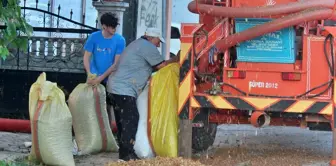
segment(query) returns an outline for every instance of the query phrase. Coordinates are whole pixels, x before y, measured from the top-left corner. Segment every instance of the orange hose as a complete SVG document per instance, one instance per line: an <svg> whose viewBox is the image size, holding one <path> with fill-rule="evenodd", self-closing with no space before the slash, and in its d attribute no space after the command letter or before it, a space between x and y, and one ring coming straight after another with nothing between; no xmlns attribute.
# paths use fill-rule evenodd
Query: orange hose
<svg viewBox="0 0 336 166"><path fill-rule="evenodd" d="M235 45L241 42L255 38L263 35L269 33L286 28L290 26L297 25L304 22L318 20L330 19L331 16L335 16L333 10L336 4L336 0L308 0L301 2L296 2L271 6L259 7L221 7L210 5L208 4L212 4L212 0L196 0L189 3L188 8L191 12L196 13L200 13L213 16L228 17L232 17L237 18L242 17L255 18L275 16L275 15L292 14L261 25L259 25L241 32L231 35L217 42L216 45L217 48L222 51Z"/></svg>
<svg viewBox="0 0 336 166"><path fill-rule="evenodd" d="M31 127L30 122L29 120L13 119L0 118L0 131L11 132L12 132L31 133ZM114 120L111 124L111 126L113 133L116 133L117 131L116 123Z"/></svg>
<svg viewBox="0 0 336 166"><path fill-rule="evenodd" d="M330 18L331 15L333 11L332 9L328 9L324 8L325 9L320 9L308 10L294 14L281 18L275 20L270 22L259 25L238 33L236 33L227 37L222 40L220 40L215 44L218 49L222 51L235 45L241 42L248 40L250 40L259 36L289 27L295 25L305 22L316 20L321 20L325 19ZM332 16L335 17L335 14Z"/></svg>
<svg viewBox="0 0 336 166"><path fill-rule="evenodd" d="M222 7L210 5L212 4L212 0L202 0L196 1L196 0L189 3L188 7L189 11L196 14L200 14L200 13L213 16L226 17L235 17L233 18L246 17L253 18L268 17L277 15L288 14L297 12L312 8L320 7L333 9L335 5L335 0L308 0L301 2L296 2L285 4L281 4L272 6L256 7Z"/></svg>
<svg viewBox="0 0 336 166"><path fill-rule="evenodd" d="M29 120L11 119L0 118L0 131L13 132L19 132L26 133L30 133L31 131L30 121Z"/></svg>

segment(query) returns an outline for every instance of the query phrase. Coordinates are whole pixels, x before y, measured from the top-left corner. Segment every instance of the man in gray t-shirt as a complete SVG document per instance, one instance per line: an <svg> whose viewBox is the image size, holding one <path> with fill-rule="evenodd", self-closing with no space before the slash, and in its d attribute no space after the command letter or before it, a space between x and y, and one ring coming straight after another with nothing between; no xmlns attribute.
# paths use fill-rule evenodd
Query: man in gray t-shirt
<svg viewBox="0 0 336 166"><path fill-rule="evenodd" d="M118 132L119 154L119 159L125 160L138 159L133 149L138 124L139 116L136 103L137 98L146 85L153 71L158 70L170 63L178 62L180 56L177 56L167 61L165 61L156 47L160 47L160 43L165 42L161 35L161 31L155 28L147 28L145 35L129 44L120 56L119 63L115 72L109 76L107 87L107 91L113 107L115 115Z"/></svg>
<svg viewBox="0 0 336 166"><path fill-rule="evenodd" d="M144 37L141 37L133 42L125 49L120 58L120 63L118 64L117 71L109 77L107 89L108 92L115 94L132 96L133 97L137 97L141 92L152 73L154 67L165 61L164 60L163 57L158 50L156 46Z"/></svg>

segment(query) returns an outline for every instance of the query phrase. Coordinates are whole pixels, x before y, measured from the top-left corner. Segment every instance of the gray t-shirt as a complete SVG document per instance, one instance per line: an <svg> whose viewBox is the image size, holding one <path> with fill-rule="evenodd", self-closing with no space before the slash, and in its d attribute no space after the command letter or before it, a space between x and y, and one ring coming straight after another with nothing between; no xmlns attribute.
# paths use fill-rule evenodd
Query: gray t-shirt
<svg viewBox="0 0 336 166"><path fill-rule="evenodd" d="M139 38L128 45L123 52L120 57L118 66L116 71L110 75L108 80L107 87L107 91L112 94L125 95L129 96L138 97L140 93L141 93L152 73L153 67L163 62L164 60L162 56L155 45L143 38Z"/></svg>

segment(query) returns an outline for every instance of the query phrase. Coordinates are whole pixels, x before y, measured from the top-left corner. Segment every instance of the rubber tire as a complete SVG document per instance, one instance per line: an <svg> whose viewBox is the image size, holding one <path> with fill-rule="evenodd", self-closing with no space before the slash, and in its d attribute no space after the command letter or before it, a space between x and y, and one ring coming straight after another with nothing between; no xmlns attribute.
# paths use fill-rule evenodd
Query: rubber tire
<svg viewBox="0 0 336 166"><path fill-rule="evenodd" d="M332 127L331 127L330 123L321 123L317 124L311 123L312 124L308 124L309 130L316 131L332 131Z"/></svg>
<svg viewBox="0 0 336 166"><path fill-rule="evenodd" d="M217 127L218 125L214 123L211 123L203 127L193 127L192 132L192 146L193 152L199 152L207 150L210 146L212 146L215 140L216 135L217 131Z"/></svg>

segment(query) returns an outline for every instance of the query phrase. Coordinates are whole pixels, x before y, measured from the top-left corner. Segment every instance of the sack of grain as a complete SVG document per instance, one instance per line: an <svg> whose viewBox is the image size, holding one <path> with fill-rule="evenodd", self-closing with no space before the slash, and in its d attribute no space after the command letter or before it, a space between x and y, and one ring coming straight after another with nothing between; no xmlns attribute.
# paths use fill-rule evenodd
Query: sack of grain
<svg viewBox="0 0 336 166"><path fill-rule="evenodd" d="M149 119L148 123L151 142L154 151L157 156L166 157L178 157L178 117L177 112L178 108L178 101L179 93L178 95L179 81L179 63L174 63L169 65L168 65L161 69L151 78L149 90L150 92L149 98L150 102L149 112Z"/></svg>
<svg viewBox="0 0 336 166"><path fill-rule="evenodd" d="M42 73L38 78L36 82L31 86L29 96L29 112L31 125L32 141L32 148L30 156L31 159L42 162L47 165L54 165L73 166L75 165L72 153L72 134L71 130L72 126L72 118L68 106L66 105L64 93L57 86L57 84L46 80L46 74Z"/></svg>
<svg viewBox="0 0 336 166"><path fill-rule="evenodd" d="M102 85L92 86L84 83L78 85L72 92L69 97L68 104L72 115L73 121L73 125L75 136L76 142L78 147L79 155L90 154L101 152L118 152L118 146L114 137L112 133L109 121L107 112L105 87Z"/></svg>
<svg viewBox="0 0 336 166"><path fill-rule="evenodd" d="M141 94L138 96L137 101L137 107L139 114L139 119L137 131L136 136L136 140L134 145L134 149L137 156L142 159L146 158L150 158L154 157L154 154L150 145L150 143L148 137L147 127L148 121L148 86L146 86Z"/></svg>

